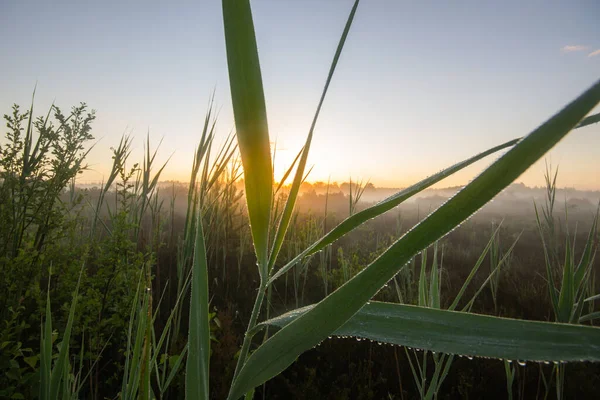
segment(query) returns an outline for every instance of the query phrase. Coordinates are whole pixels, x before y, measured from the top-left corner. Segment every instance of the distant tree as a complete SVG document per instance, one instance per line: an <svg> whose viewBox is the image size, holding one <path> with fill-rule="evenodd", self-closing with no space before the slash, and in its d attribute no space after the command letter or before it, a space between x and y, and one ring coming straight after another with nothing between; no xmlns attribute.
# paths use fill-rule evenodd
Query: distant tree
<svg viewBox="0 0 600 400"><path fill-rule="evenodd" d="M322 193L326 191L327 189L327 185L325 182L321 181L318 181L313 183L313 187L317 193Z"/></svg>
<svg viewBox="0 0 600 400"><path fill-rule="evenodd" d="M302 183L300 187L300 192L307 192L313 190L314 190L314 188L312 184L306 181Z"/></svg>
<svg viewBox="0 0 600 400"><path fill-rule="evenodd" d="M330 183L329 188L329 193L337 193L341 191L341 190L337 182L332 182L334 183Z"/></svg>

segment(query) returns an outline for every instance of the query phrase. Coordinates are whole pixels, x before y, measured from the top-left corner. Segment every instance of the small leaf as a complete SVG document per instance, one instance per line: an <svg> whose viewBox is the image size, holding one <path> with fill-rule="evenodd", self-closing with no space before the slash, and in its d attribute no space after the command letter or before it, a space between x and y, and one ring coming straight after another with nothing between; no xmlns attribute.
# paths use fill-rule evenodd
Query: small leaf
<svg viewBox="0 0 600 400"><path fill-rule="evenodd" d="M35 355L35 356L24 357L24 361L33 369L35 369L39 360L39 355Z"/></svg>

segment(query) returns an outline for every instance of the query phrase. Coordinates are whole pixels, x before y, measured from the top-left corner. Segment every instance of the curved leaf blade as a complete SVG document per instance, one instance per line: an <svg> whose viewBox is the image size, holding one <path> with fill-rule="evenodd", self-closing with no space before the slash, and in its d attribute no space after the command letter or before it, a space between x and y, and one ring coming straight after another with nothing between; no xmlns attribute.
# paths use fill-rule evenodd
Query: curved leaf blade
<svg viewBox="0 0 600 400"><path fill-rule="evenodd" d="M415 306L380 302L369 302L348 321L333 333L337 336L349 336L362 338L384 343L405 346L442 353L523 361L600 361L600 329L582 325L574 325L535 321L528 321ZM313 308L308 306L269 320L260 324L282 328Z"/></svg>
<svg viewBox="0 0 600 400"><path fill-rule="evenodd" d="M360 0L355 0L336 50L316 111L304 146L303 145L302 153L289 195L284 208L276 233L270 257L268 270L270 271L274 265L283 243L292 215L299 192L300 186L306 177L304 174L315 127L323 104L346 40L353 22Z"/></svg>

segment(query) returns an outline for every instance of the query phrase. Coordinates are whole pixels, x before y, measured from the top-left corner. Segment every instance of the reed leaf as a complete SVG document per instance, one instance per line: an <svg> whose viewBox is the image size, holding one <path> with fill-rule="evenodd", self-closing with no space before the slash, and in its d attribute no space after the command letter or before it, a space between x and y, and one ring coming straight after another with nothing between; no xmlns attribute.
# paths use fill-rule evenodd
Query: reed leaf
<svg viewBox="0 0 600 400"><path fill-rule="evenodd" d="M70 394L66 385L70 368L69 357L69 346L74 319L82 273L84 267L82 266L73 296L63 337L57 357L52 368L52 328L49 289L47 294L46 319L42 328L40 360L40 398L44 400L56 400L60 398L68 398Z"/></svg>
<svg viewBox="0 0 600 400"><path fill-rule="evenodd" d="M343 32L337 47L317 108L305 143L302 152L289 195L284 208L276 233L272 249L269 260L269 274L274 265L284 240L292 215L299 192L300 186L306 177L304 173L315 127L330 84L352 24L360 0L356 0L349 15Z"/></svg>
<svg viewBox="0 0 600 400"><path fill-rule="evenodd" d="M598 113L589 116L583 119L575 128L579 128L587 126L596 123L600 122L600 113Z"/></svg>
<svg viewBox="0 0 600 400"><path fill-rule="evenodd" d="M525 361L600 361L600 329L586 326L519 320L423 307L379 302L369 302L342 326L335 331L333 335L344 337L349 336L442 353ZM282 328L313 308L315 306L306 306L260 324Z"/></svg>
<svg viewBox="0 0 600 400"><path fill-rule="evenodd" d="M202 219L202 213L199 212L196 224L197 230L196 234L193 266L191 282L191 294L189 319L188 352L185 377L186 381L186 399L209 399L209 373L210 339L208 295L208 273Z"/></svg>
<svg viewBox="0 0 600 400"><path fill-rule="evenodd" d="M245 192L253 240L261 277L267 279L268 238L273 186L273 178L266 108L257 48L249 0L223 0L222 4L230 85L238 142L244 170Z"/></svg>

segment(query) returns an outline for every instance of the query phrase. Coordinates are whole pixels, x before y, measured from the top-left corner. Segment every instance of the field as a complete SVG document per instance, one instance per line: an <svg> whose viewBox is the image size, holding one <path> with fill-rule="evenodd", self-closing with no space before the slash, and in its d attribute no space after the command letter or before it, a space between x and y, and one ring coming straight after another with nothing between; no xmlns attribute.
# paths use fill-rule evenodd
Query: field
<svg viewBox="0 0 600 400"><path fill-rule="evenodd" d="M0 397L16 399L153 399L323 398L340 399L543 398L594 398L600 387L600 346L598 262L600 193L558 189L559 169L547 164L543 189L511 184L570 131L598 122L598 114L586 117L600 101L599 81L534 131L459 162L409 187L388 192L360 182L340 184L306 182L313 130L357 8L355 3L337 49L307 140L281 182L275 182L260 67L249 3L223 1L229 76L237 132L220 145L215 142L215 111L211 102L200 132L188 183L164 182L160 176L166 166L155 162L158 150L147 139L142 160L132 159L132 137L126 136L112 146L112 170L99 185L77 185L93 140L95 113L82 104L65 113L54 105L47 113L15 106L5 116L6 132L0 143L0 345ZM481 159L505 150L504 154L463 188L431 189L443 179Z"/></svg>
<svg viewBox="0 0 600 400"><path fill-rule="evenodd" d="M144 309L155 318L149 328L155 342L166 332L162 345L154 343L145 356L154 360L150 380L153 392L160 398L180 398L184 389L184 369L176 362L185 356L190 298L186 273L192 267L189 253L186 260L186 226L190 221L188 206L189 184L159 181L160 166L149 165L153 153L130 171L124 166L137 164L126 158L130 138L115 149L114 182L83 188L74 184L48 195L60 173L43 173L37 185L4 179L2 187L26 196L28 205L21 218L27 227L12 257L10 246L16 226L4 224L2 234L6 257L2 258L3 350L3 397L37 397L40 369L40 316L47 305L52 311L52 335L55 354L63 337L78 280L79 298L73 316L69 352L68 378L80 398L111 398L123 392L130 340L141 340L130 332L144 332L138 320ZM574 247L574 260L579 260L597 216L594 198L599 193L556 190L552 186L535 190L514 185L435 245L439 278L439 308L448 309L466 280L471 280L458 305L462 307L473 300L470 312L530 320L553 321L556 317L549 297L542 234L547 227L537 222L534 204L546 210L549 194L555 193L553 250L564 256L568 231ZM211 343L210 398L226 398L260 278L256 269L236 150L228 141L221 157L228 161L218 179L205 190L203 221L206 233ZM256 391L268 398L419 398L420 368L430 380L436 370L435 355L402 346L335 336L301 356L293 366ZM366 223L284 275L269 291L265 318L317 302L342 285L457 189L429 191ZM335 186L316 192L311 184L300 194L287 237L282 246L282 265L348 216L374 205L360 199L361 187L353 183L354 197ZM506 398L508 394L505 364L501 360L455 357L439 390L439 398L473 397ZM379 292L374 300L418 305L422 279L430 285L434 247L429 248L427 259L420 253ZM508 366L514 377L510 390L515 398L553 397L556 389L554 364L531 362L522 365L515 360ZM565 391L578 398L592 397L600 386L598 365L585 362L566 363ZM597 293L598 259L592 259L585 294ZM277 196L282 203L289 193L289 184ZM149 296L141 301L139 289L150 287ZM594 312L594 302L588 302L583 313ZM45 215L31 213L32 209L48 209ZM361 193L373 197L378 189ZM468 278L479 261L478 271Z"/></svg>

